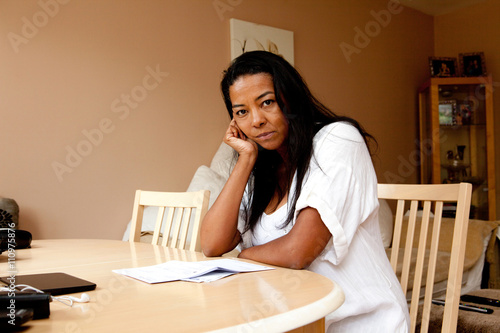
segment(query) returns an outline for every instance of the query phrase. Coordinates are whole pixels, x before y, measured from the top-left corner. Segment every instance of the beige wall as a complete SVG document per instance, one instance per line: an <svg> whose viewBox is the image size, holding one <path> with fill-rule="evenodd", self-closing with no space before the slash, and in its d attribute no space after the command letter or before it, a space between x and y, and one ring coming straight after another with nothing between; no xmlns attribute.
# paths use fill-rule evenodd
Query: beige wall
<svg viewBox="0 0 500 333"><path fill-rule="evenodd" d="M296 65L318 97L337 112L355 117L378 139L379 149L375 164L380 182L417 182L416 166L413 162L416 132L416 89L428 76L427 57L433 53L433 18L407 8L397 7L378 24L375 13L389 13L387 0L328 1L246 0L37 0L0 0L0 92L1 96L0 109L0 196L14 198L21 207L20 228L30 230L36 238L120 238L130 217L135 189L170 191L185 191L198 165L209 163L219 144L228 121L218 89L220 74L230 60L229 21L231 17L294 31ZM341 45L356 51L347 57L342 53ZM358 32L366 29L370 35L364 40ZM79 156L72 155L69 151L80 151ZM41 4L50 4L44 11Z"/></svg>
<svg viewBox="0 0 500 333"><path fill-rule="evenodd" d="M496 0L490 0L480 4L465 8L446 15L436 17L435 22L435 55L446 57L458 57L459 53L478 52L484 52L487 73L492 74L494 85L494 109L498 110L500 105L500 22L498 15L500 11L500 1ZM500 115L495 110L495 155L497 170L500 165ZM497 183L496 187L497 203L497 218L500 213L500 175L496 171Z"/></svg>

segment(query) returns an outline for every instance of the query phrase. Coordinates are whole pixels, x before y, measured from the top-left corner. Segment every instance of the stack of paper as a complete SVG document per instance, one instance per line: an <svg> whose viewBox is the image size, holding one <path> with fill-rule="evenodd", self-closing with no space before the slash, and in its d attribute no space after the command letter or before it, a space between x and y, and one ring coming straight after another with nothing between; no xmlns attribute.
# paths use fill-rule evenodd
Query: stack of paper
<svg viewBox="0 0 500 333"><path fill-rule="evenodd" d="M217 259L197 262L188 262L172 260L161 264L144 267L123 269L113 270L113 272L127 276L149 283L157 283L181 280L193 282L211 282L236 273L269 270L274 268L244 262L231 259Z"/></svg>

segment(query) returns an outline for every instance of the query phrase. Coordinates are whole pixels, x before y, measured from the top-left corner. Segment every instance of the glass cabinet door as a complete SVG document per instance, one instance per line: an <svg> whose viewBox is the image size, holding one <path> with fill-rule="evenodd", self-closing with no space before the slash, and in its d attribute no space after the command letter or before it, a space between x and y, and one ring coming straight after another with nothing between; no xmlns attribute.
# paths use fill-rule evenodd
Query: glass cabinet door
<svg viewBox="0 0 500 333"><path fill-rule="evenodd" d="M449 183L470 182L473 186L471 217L484 220L496 219L493 130L492 77L469 77L467 78L433 78L421 87L419 92L420 156L421 161L420 169L421 183Z"/></svg>

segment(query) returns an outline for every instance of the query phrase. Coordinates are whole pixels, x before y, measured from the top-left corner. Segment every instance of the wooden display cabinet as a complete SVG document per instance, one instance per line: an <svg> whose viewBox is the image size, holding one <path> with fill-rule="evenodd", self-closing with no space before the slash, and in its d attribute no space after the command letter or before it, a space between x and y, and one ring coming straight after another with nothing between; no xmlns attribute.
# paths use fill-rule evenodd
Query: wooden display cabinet
<svg viewBox="0 0 500 333"><path fill-rule="evenodd" d="M473 190L471 212L471 218L490 220L496 220L495 161L494 152L493 91L491 75L481 77L465 77L431 78L419 88L419 131L420 161L420 180L422 184L431 183L444 183L469 182L473 184Z"/></svg>

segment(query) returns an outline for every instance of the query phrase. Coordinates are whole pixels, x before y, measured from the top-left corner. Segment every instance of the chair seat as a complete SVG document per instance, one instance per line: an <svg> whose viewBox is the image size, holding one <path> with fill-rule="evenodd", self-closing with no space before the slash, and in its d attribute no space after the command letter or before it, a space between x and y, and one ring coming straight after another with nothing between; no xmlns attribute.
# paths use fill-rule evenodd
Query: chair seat
<svg viewBox="0 0 500 333"><path fill-rule="evenodd" d="M496 307L472 303L468 302L467 304L472 304L494 310L493 314L485 314L463 310L459 310L457 325L457 333L484 332L500 332L500 308ZM429 332L441 332L441 329L444 307L439 305L432 304L431 309L429 327ZM469 292L468 295L481 296L500 300L500 289L482 289L475 291ZM420 325L421 317L419 316L417 320L417 332L420 332Z"/></svg>

